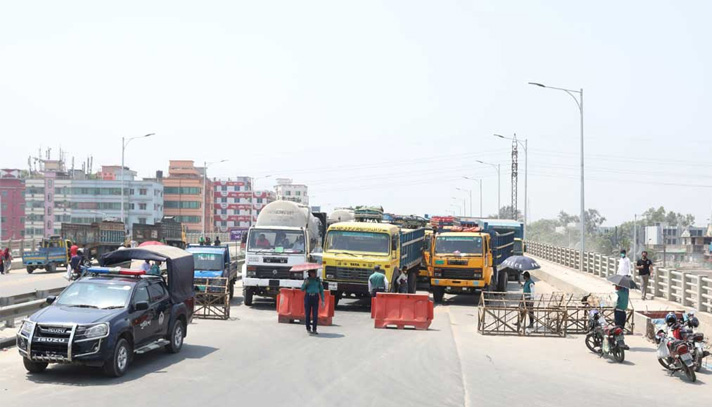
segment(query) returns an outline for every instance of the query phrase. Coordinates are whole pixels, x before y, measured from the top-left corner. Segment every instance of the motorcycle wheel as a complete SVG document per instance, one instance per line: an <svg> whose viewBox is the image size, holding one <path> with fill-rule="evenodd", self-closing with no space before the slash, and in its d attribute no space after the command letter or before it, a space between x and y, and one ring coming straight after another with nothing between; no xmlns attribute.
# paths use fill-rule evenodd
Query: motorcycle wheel
<svg viewBox="0 0 712 407"><path fill-rule="evenodd" d="M683 370L688 380L693 383L696 381L696 375L694 369L683 364Z"/></svg>
<svg viewBox="0 0 712 407"><path fill-rule="evenodd" d="M625 350L620 348L615 348L612 350L612 354L616 362L621 363L625 360Z"/></svg>
<svg viewBox="0 0 712 407"><path fill-rule="evenodd" d="M601 353L602 349L601 348L601 343L594 332L588 333L585 339L585 343L588 349L592 352L597 353Z"/></svg>
<svg viewBox="0 0 712 407"><path fill-rule="evenodd" d="M669 362L666 358L661 359L659 358L658 360L659 364L663 366L666 369L671 371L675 370L673 366Z"/></svg>
<svg viewBox="0 0 712 407"><path fill-rule="evenodd" d="M703 363L703 359L702 355L698 354L697 353L695 360L694 371L696 372L700 372Z"/></svg>

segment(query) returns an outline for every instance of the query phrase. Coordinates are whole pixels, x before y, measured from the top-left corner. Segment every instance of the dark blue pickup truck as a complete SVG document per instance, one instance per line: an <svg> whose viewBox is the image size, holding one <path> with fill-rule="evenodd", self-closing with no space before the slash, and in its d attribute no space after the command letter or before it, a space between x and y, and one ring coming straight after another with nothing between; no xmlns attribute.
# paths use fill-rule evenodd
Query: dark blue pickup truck
<svg viewBox="0 0 712 407"><path fill-rule="evenodd" d="M126 259L154 260L168 263L167 283L161 276L147 276L145 272L114 267L89 267L84 276L69 286L57 297L49 297L47 301L50 305L37 312L24 321L17 335L17 345L26 369L32 373L42 373L50 363L74 363L102 367L107 375L117 377L125 374L134 355L163 347L170 353L178 353L181 349L193 311L193 256L181 249L167 246L150 247L115 251L102 257L102 263L127 261Z"/></svg>

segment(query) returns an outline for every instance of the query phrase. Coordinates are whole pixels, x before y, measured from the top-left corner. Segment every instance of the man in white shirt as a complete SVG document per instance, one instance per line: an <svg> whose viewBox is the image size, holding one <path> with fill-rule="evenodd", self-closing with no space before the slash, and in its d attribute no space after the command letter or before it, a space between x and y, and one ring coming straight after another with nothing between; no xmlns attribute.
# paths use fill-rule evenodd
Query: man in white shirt
<svg viewBox="0 0 712 407"><path fill-rule="evenodd" d="M151 264L150 264L149 260L145 260L145 261L141 266L141 270L147 273L149 272L151 268Z"/></svg>
<svg viewBox="0 0 712 407"><path fill-rule="evenodd" d="M625 249L620 251L620 256L621 258L618 264L618 268L617 273L619 275L632 277L631 274L631 265L630 260L626 257L626 253Z"/></svg>

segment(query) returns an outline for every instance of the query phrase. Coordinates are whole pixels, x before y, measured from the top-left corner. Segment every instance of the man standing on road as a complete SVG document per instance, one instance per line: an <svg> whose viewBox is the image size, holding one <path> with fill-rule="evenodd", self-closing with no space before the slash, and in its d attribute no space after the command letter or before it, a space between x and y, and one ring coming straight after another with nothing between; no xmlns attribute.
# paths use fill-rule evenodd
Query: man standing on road
<svg viewBox="0 0 712 407"><path fill-rule="evenodd" d="M649 279L652 274L653 270L653 265L652 261L648 259L648 255L647 251L643 251L641 259L637 260L636 268L638 272L641 279L641 284L642 300L646 300Z"/></svg>
<svg viewBox="0 0 712 407"><path fill-rule="evenodd" d="M214 246L220 246L221 242L219 238L219 236L216 236L215 240L214 241Z"/></svg>
<svg viewBox="0 0 712 407"><path fill-rule="evenodd" d="M389 283L385 275L381 269L380 265L376 265L373 272L370 276L368 280L368 289L371 296L375 297L377 292L387 292Z"/></svg>
<svg viewBox="0 0 712 407"><path fill-rule="evenodd" d="M528 329L532 329L534 322L534 313L533 309L534 303L533 301L534 297L534 288L535 284L531 277L530 273L526 270L522 275L524 281L522 285L523 287L523 294L525 301L525 306L528 310L529 322ZM523 322L524 320L523 316L522 318Z"/></svg>
<svg viewBox="0 0 712 407"><path fill-rule="evenodd" d="M614 317L615 325L625 330L626 316L626 311L628 306L629 300L629 290L628 288L616 285L615 287L617 296L617 300L616 305L614 312ZM623 344L624 349L629 349L627 345Z"/></svg>
<svg viewBox="0 0 712 407"><path fill-rule="evenodd" d="M12 260L12 256L9 248L6 248L2 254L2 261L4 264L4 273L9 274L11 267Z"/></svg>
<svg viewBox="0 0 712 407"><path fill-rule="evenodd" d="M408 272L405 266L403 266L396 280L397 292L400 293L409 293L408 274Z"/></svg>
<svg viewBox="0 0 712 407"><path fill-rule="evenodd" d="M316 275L316 269L312 269L308 271L308 276L304 281L302 285L301 290L305 292L304 302L306 330L312 334L318 335L317 328L318 316L319 300L321 300L321 306L325 305L323 285L321 281Z"/></svg>
<svg viewBox="0 0 712 407"><path fill-rule="evenodd" d="M632 277L631 274L631 265L630 261L631 260L626 257L626 253L625 249L620 251L620 256L621 258L618 264L618 268L617 273L619 275Z"/></svg>

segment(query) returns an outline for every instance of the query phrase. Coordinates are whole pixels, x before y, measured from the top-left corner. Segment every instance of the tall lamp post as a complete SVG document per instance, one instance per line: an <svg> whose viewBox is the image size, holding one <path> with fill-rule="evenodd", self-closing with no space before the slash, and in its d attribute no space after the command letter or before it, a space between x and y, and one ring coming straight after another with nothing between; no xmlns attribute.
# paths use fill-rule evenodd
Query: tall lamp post
<svg viewBox="0 0 712 407"><path fill-rule="evenodd" d="M497 207L497 216L498 220L500 217L501 200L500 202L501 193L500 195L501 189L500 164L495 164L478 160L476 160L477 162L482 164L492 166L497 172L498 180L498 184ZM482 216L482 213L479 215Z"/></svg>
<svg viewBox="0 0 712 407"><path fill-rule="evenodd" d="M579 110L580 116L580 212L581 234L580 261L580 270L584 271L585 234L585 226L584 187L584 108L583 97L584 95L582 87L579 91L569 89L547 86L541 83L529 82L530 85L566 92L575 102ZM578 98L573 94L578 94Z"/></svg>
<svg viewBox="0 0 712 407"><path fill-rule="evenodd" d="M524 139L523 144L521 140L516 138L516 134L513 138L506 137L498 134L494 134L494 136L499 138L516 142L523 147L525 154L525 171L524 194L524 200L525 198L524 207L524 228L523 233L524 239L526 239L527 223L528 188L528 139Z"/></svg>
<svg viewBox="0 0 712 407"><path fill-rule="evenodd" d="M466 198L463 198L461 212L461 216L466 216ZM451 197L451 199L455 201L459 201L459 198L455 197ZM456 204L455 206L457 206Z"/></svg>
<svg viewBox="0 0 712 407"><path fill-rule="evenodd" d="M469 216L472 216L472 191L471 189L467 189L459 188L456 187L456 190L469 193L469 200L470 204L469 211Z"/></svg>
<svg viewBox="0 0 712 407"><path fill-rule="evenodd" d="M204 161L203 172L203 213L201 217L202 221L202 225L201 229L203 238L205 236L206 228L206 223L205 221L206 215L210 213L207 202L206 178L207 172L208 167L212 165L222 163L228 161L226 158L222 160L208 163Z"/></svg>
<svg viewBox="0 0 712 407"><path fill-rule="evenodd" d="M251 227L253 226L254 208L254 200L255 190L256 192L255 184L257 179L267 179L271 177L273 175L265 175L267 176L257 177L251 177L251 185L250 206L250 219L249 226Z"/></svg>
<svg viewBox="0 0 712 407"><path fill-rule="evenodd" d="M150 133L143 136L132 137L128 139L122 137L121 163L121 220L124 225L124 232L126 233L127 229L126 227L126 223L124 206L125 194L124 196L125 184L125 150L128 145L132 140L142 138L146 138L155 135L155 133Z"/></svg>
<svg viewBox="0 0 712 407"><path fill-rule="evenodd" d="M465 176L463 176L463 178L469 180L478 182L479 184L480 207L479 210L481 219L483 217L482 192L482 179L477 179Z"/></svg>

